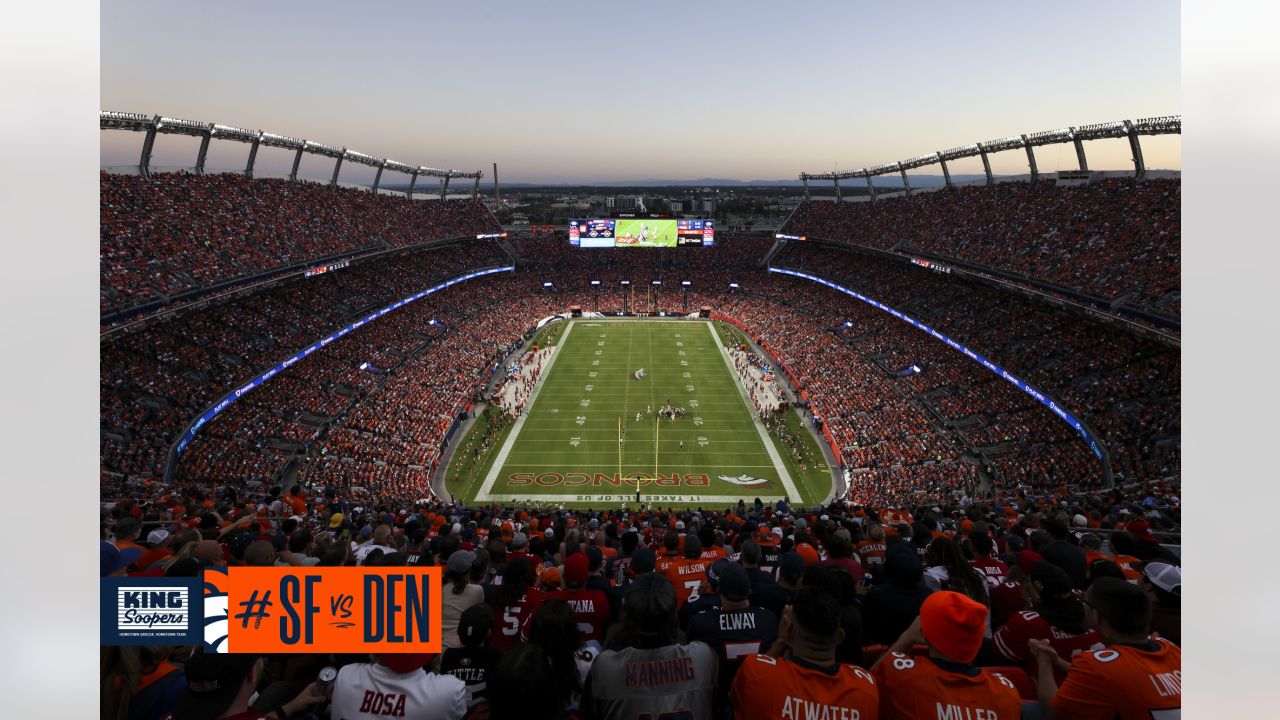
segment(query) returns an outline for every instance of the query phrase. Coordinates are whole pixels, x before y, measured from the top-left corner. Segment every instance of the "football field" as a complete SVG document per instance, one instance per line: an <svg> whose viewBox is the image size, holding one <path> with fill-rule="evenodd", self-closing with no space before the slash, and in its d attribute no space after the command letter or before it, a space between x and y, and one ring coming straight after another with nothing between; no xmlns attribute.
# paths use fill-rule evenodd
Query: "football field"
<svg viewBox="0 0 1280 720"><path fill-rule="evenodd" d="M766 502L785 497L808 504L823 500L831 484L793 476L756 414L736 376L720 338L710 322L698 320L629 320L577 319L565 325L524 411L476 473L451 490L466 502L543 502L578 506L635 505L637 489L642 503L668 507L720 507L758 497ZM666 407L678 412L674 420L659 416Z"/></svg>

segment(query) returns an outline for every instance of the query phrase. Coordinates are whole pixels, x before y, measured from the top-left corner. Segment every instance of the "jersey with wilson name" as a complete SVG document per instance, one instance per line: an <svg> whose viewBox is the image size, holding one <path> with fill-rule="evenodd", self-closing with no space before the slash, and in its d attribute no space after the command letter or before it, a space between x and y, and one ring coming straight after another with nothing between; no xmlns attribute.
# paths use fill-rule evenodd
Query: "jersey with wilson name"
<svg viewBox="0 0 1280 720"><path fill-rule="evenodd" d="M707 579L707 569L711 563L701 559L682 559L669 565L665 573L675 589L677 601L677 607L681 607L692 597L699 595L703 586Z"/></svg>
<svg viewBox="0 0 1280 720"><path fill-rule="evenodd" d="M1013 682L998 673L974 667L943 668L928 656L913 657L899 653L889 653L872 671L880 691L880 719L885 720L907 720L921 718L944 720L1018 720L1021 715L1021 699Z"/></svg>
<svg viewBox="0 0 1280 720"><path fill-rule="evenodd" d="M467 712L467 695L465 683L456 677L418 671L402 674L380 664L356 663L340 668L334 684L330 717L334 720L370 720L391 717L428 717L452 720L461 720Z"/></svg>
<svg viewBox="0 0 1280 720"><path fill-rule="evenodd" d="M1159 720L1180 718L1181 696L1181 651L1176 645L1164 639L1153 639L1143 646L1114 645L1105 649L1078 654L1052 702L1054 713L1063 718L1119 718L1123 720Z"/></svg>
<svg viewBox="0 0 1280 720"><path fill-rule="evenodd" d="M704 642L649 649L629 648L601 653L592 664L582 703L583 709L593 717L606 718L638 718L648 715L656 719L662 716L700 718L712 718L713 694L717 676L717 661L714 652Z"/></svg>
<svg viewBox="0 0 1280 720"><path fill-rule="evenodd" d="M1008 659L1026 664L1032 677L1038 673L1038 663L1033 662L1034 658L1030 648L1030 639L1047 640L1059 656L1069 661L1080 653L1104 648L1102 637L1097 631L1090 629L1083 633L1071 633L1054 626L1038 613L1033 611L1022 611L1012 615L1006 624L994 634L993 643L999 654ZM1055 672L1058 682L1062 680L1064 676Z"/></svg>
<svg viewBox="0 0 1280 720"><path fill-rule="evenodd" d="M870 673L856 666L839 664L828 669L798 660L753 654L746 657L733 682L730 694L735 720L806 720L813 718L836 720L877 720L880 702L878 688Z"/></svg>

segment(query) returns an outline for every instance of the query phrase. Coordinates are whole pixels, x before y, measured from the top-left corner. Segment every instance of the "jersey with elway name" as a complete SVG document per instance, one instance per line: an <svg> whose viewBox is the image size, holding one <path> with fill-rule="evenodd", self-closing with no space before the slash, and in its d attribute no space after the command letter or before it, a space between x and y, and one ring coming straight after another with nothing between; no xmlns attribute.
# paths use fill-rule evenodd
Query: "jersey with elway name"
<svg viewBox="0 0 1280 720"><path fill-rule="evenodd" d="M1008 566L1004 562L988 557L982 557L970 561L971 565L984 577L991 588L999 585L1004 582L1008 572Z"/></svg>
<svg viewBox="0 0 1280 720"><path fill-rule="evenodd" d="M716 696L717 706L722 707L728 700L729 687L746 657L752 654L766 652L776 639L779 619L770 611L763 608L751 607L729 610L717 607L694 616L690 624L687 634L689 640L705 642L716 651L719 662L719 679Z"/></svg>
<svg viewBox="0 0 1280 720"><path fill-rule="evenodd" d="M385 718L403 718L428 717L461 720L467 712L466 684L456 677L418 671L402 674L380 664L354 663L341 668L334 683L330 716L336 720L369 720Z"/></svg>
<svg viewBox="0 0 1280 720"><path fill-rule="evenodd" d="M608 718L670 717L681 718L712 718L713 694L717 676L717 661L714 651L703 642L650 649L629 648L601 653L592 663L582 701L583 710L591 717Z"/></svg>
<svg viewBox="0 0 1280 720"><path fill-rule="evenodd" d="M828 720L877 720L880 702L878 687L871 674L861 668L840 664L830 667L822 667L798 659L769 657L765 655L754 654L746 657L732 684L731 702L736 720L808 720L812 718Z"/></svg>
<svg viewBox="0 0 1280 720"><path fill-rule="evenodd" d="M1089 719L1116 718L1123 720L1157 720L1180 717L1181 697L1181 651L1175 644L1163 639L1153 639L1142 645L1113 645L1105 649L1078 654L1052 702L1053 711L1060 717Z"/></svg>
<svg viewBox="0 0 1280 720"><path fill-rule="evenodd" d="M606 630L609 624L610 614L610 606L605 593L597 589L585 589L577 590L563 589L544 594L543 602L550 600L563 600L568 604L573 612L583 645L592 640L603 643Z"/></svg>
<svg viewBox="0 0 1280 720"><path fill-rule="evenodd" d="M923 656L914 657L894 652L884 657L873 671L880 693L880 720L927 718L942 720L1017 720L1021 715L1021 698L1012 681L998 673L975 667L957 665Z"/></svg>
<svg viewBox="0 0 1280 720"><path fill-rule="evenodd" d="M994 634L993 642L999 654L1010 660L1028 664L1030 674L1034 677L1038 670L1038 664L1034 663L1029 641L1035 639L1048 641L1059 656L1070 661L1080 653L1104 648L1102 637L1097 631L1090 629L1082 633L1071 633L1054 626L1038 613L1033 611L1021 611L1012 615L1006 624ZM1055 672L1059 683L1063 676Z"/></svg>
<svg viewBox="0 0 1280 720"><path fill-rule="evenodd" d="M711 564L707 561L700 559L682 559L667 567L666 575L675 589L678 607L682 606L692 597L699 595L703 584L707 579L707 569Z"/></svg>

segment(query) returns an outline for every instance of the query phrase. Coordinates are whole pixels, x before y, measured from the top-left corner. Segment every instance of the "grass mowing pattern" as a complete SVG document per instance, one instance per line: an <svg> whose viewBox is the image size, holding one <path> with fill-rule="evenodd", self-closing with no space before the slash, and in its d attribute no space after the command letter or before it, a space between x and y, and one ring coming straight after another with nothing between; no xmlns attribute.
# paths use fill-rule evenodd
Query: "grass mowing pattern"
<svg viewBox="0 0 1280 720"><path fill-rule="evenodd" d="M575 320L571 331L557 332L560 345L522 422L516 425L505 457L494 448L468 472L449 471L453 493L467 502L546 502L581 507L634 503L637 478L642 486L642 501L667 507L721 506L758 497L770 499L788 495L778 466L788 467L785 447L771 455L757 431L757 423L722 355L719 338L701 321L611 321ZM802 503L821 501L830 489L830 475L817 483L792 475ZM655 421L657 410L667 402L687 410L677 421ZM619 452L619 417L626 423ZM736 478L746 486L722 480L719 476ZM472 432L484 432L482 423Z"/></svg>

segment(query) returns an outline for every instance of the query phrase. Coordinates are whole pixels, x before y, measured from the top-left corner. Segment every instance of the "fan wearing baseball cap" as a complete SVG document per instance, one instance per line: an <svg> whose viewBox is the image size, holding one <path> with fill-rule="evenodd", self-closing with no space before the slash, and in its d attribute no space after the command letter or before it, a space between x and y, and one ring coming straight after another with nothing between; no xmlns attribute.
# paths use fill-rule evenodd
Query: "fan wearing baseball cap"
<svg viewBox="0 0 1280 720"><path fill-rule="evenodd" d="M788 717L876 718L880 701L879 692L871 675L863 669L836 662L836 649L843 642L845 633L840 624L840 606L837 599L825 590L804 587L788 608L781 624L777 641L768 655L752 653L745 657L732 682L731 703L737 720L760 720Z"/></svg>
<svg viewBox="0 0 1280 720"><path fill-rule="evenodd" d="M610 606L607 596L599 589L587 589L589 559L585 552L575 552L566 559L563 577L565 588L547 593L543 600L564 600L572 609L584 644L593 640L603 644L610 617Z"/></svg>
<svg viewBox="0 0 1280 720"><path fill-rule="evenodd" d="M691 619L686 633L689 640L705 642L717 653L720 669L716 697L716 708L723 708L727 704L729 689L736 673L747 654L765 652L776 639L779 619L771 611L757 607L752 607L748 599L750 587L746 571L741 565L721 558L713 563L709 572L709 581L713 576L718 594L718 606L695 615Z"/></svg>
<svg viewBox="0 0 1280 720"><path fill-rule="evenodd" d="M314 694L314 682L276 712L265 714L250 707L250 700L262 680L264 665L262 657L254 654L207 653L198 652L189 658L184 667L187 686L174 706L169 720L257 720L261 718L290 717L308 707L326 702L324 693Z"/></svg>
<svg viewBox="0 0 1280 720"><path fill-rule="evenodd" d="M973 662L982 646L988 611L984 605L954 591L939 591L929 595L922 605L919 617L876 663L872 670L880 693L880 719L884 720L930 717L988 718L992 720L1017 719L1021 712L1021 699L1013 683L999 674L974 666ZM906 653L917 643L927 643L929 655L914 657Z"/></svg>
<svg viewBox="0 0 1280 720"><path fill-rule="evenodd" d="M466 715L468 695L464 681L454 676L426 672L422 669L435 657L429 654L401 654L370 655L371 663L352 663L341 668L334 683L330 717L346 720L371 720L384 717L430 717L445 720L460 720Z"/></svg>
<svg viewBox="0 0 1280 720"><path fill-rule="evenodd" d="M1031 647L1040 666L1037 687L1041 707L1052 718L1118 718L1122 720L1148 720L1164 711L1181 709L1181 650L1170 641L1150 636L1151 601L1139 587L1118 578L1100 577L1092 583L1085 597L1086 616L1090 625L1099 631L1107 645L1105 649L1077 654L1069 664L1045 641L1031 641ZM1066 680L1059 686L1051 669L1066 672Z"/></svg>

